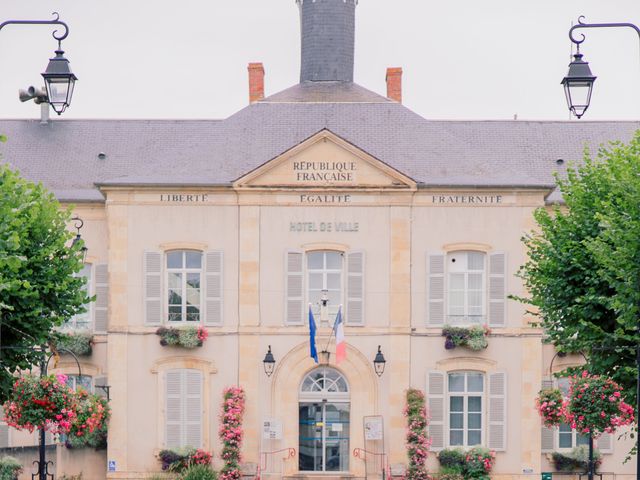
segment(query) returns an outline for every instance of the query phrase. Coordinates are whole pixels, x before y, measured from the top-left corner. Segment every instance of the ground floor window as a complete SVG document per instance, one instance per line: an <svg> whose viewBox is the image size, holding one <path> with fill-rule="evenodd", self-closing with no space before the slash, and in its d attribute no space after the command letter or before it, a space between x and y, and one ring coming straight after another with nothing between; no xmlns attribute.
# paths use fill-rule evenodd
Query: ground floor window
<svg viewBox="0 0 640 480"><path fill-rule="evenodd" d="M484 374L476 372L454 372L448 374L449 433L449 446L457 446L470 447L482 444L483 434Z"/></svg>
<svg viewBox="0 0 640 480"><path fill-rule="evenodd" d="M201 371L192 369L176 369L166 371L165 393L166 397L165 410L165 430L166 448L178 448L185 447L202 448L202 390L203 377Z"/></svg>

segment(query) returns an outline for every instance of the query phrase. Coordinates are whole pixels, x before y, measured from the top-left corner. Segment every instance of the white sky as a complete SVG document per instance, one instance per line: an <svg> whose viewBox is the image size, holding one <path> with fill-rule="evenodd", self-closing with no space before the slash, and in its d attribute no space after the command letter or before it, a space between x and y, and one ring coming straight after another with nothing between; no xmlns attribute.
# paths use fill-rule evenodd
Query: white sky
<svg viewBox="0 0 640 480"><path fill-rule="evenodd" d="M71 28L63 47L79 80L71 106L64 118L225 118L248 104L247 62L265 62L267 96L299 82L300 46L298 9L293 0L0 0L0 22L10 19L50 19L54 9ZM569 119L560 81L567 71L570 49L568 30L581 14L589 23L628 22L640 25L640 0L360 0L357 10L355 82L385 96L384 74L387 66L404 67L404 104L428 119L513 119ZM581 50L597 78L591 105L583 120L640 119L640 40L632 29L583 29L587 38ZM0 118L38 118L40 107L31 102L19 103L17 89L42 84L41 74L56 46L49 26L8 26L0 31Z"/></svg>

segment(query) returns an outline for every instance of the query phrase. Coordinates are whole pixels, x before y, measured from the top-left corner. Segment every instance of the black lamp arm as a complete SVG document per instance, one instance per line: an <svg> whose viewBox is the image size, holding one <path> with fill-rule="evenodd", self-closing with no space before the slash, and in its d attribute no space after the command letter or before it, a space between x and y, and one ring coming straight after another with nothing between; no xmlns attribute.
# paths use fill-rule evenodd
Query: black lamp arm
<svg viewBox="0 0 640 480"><path fill-rule="evenodd" d="M578 23L572 27L569 31L569 37L571 41L578 46L585 41L585 35L581 33L580 34L581 39L574 37L574 31L579 29L590 28L611 28L628 27L634 29L638 35L640 41L640 28L632 23L596 23L590 24L584 22L584 16L580 16L578 19Z"/></svg>
<svg viewBox="0 0 640 480"><path fill-rule="evenodd" d="M59 15L56 11L51 14L55 17L53 20L10 20L0 23L0 30L7 25L23 24L32 25L59 25L63 26L65 30L62 35L57 35L58 30L54 30L52 33L53 38L60 42L66 38L69 33L69 29L68 25L64 22L59 20Z"/></svg>

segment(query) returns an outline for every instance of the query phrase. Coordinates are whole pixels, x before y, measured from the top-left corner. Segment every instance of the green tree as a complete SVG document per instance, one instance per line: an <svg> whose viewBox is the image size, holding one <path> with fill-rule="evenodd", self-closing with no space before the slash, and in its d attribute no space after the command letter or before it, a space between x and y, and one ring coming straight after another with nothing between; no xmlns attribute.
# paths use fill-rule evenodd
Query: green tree
<svg viewBox="0 0 640 480"><path fill-rule="evenodd" d="M627 401L634 404L637 371L635 353L640 337L638 332L640 292L640 131L628 144L616 142L600 148L595 159L586 151L583 164L568 169L567 178L557 180L566 205L551 210L539 209L534 214L540 230L525 237L524 241L530 258L520 271L530 297L519 299L534 306L548 338L560 352L582 352L587 356L591 373L610 377L623 387Z"/></svg>
<svg viewBox="0 0 640 480"><path fill-rule="evenodd" d="M85 279L73 275L82 269L81 241L71 246L72 233L65 228L71 214L70 209L63 209L54 197L40 184L36 185L23 179L6 165L0 165L0 402L5 400L13 382L13 377L17 371L27 369L38 362L40 355L36 348L46 344L52 329L74 315L85 310L83 305L89 300L83 290Z"/></svg>

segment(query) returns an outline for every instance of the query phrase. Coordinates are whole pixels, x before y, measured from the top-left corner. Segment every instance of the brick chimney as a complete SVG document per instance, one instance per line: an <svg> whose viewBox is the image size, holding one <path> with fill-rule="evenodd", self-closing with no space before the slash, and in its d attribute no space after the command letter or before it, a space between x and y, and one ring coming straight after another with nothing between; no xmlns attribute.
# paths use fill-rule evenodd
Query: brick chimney
<svg viewBox="0 0 640 480"><path fill-rule="evenodd" d="M251 104L261 100L265 98L264 89L264 81L265 71L262 63L248 63L249 87L249 100Z"/></svg>
<svg viewBox="0 0 640 480"><path fill-rule="evenodd" d="M402 74L403 72L401 67L389 67L386 72L387 98L402 103Z"/></svg>

